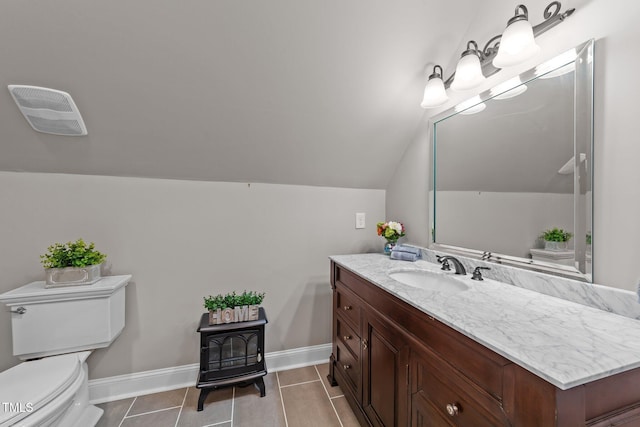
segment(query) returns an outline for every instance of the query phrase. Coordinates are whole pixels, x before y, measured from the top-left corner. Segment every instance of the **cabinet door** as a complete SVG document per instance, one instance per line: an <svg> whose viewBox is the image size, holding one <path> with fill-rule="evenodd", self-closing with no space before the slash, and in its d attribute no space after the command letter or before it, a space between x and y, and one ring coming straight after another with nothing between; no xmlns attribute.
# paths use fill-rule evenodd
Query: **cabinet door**
<svg viewBox="0 0 640 427"><path fill-rule="evenodd" d="M409 357L409 348L401 330L371 312L367 312L364 317L363 344L363 407L370 421L376 426L407 426L409 407L408 399L409 391L408 381Z"/></svg>
<svg viewBox="0 0 640 427"><path fill-rule="evenodd" d="M451 423L440 415L439 411L435 410L431 403L425 399L419 394L417 393L412 396L411 412L412 410L411 423L411 427L452 427Z"/></svg>

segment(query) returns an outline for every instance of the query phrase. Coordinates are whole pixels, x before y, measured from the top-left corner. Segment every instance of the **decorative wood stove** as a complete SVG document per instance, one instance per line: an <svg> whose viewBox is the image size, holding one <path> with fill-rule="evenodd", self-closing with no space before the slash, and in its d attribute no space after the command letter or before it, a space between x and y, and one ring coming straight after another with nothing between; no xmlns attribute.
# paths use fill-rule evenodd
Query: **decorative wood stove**
<svg viewBox="0 0 640 427"><path fill-rule="evenodd" d="M200 325L197 330L200 334L201 341L200 350L200 371L196 387L201 389L198 404L197 410L202 412L204 402L210 391L232 385L246 386L253 383L259 389L261 398L265 396L265 388L263 378L267 373L266 365L264 359L264 326L268 322L264 309L260 307L258 320L214 325L209 325L209 313L202 314Z"/></svg>

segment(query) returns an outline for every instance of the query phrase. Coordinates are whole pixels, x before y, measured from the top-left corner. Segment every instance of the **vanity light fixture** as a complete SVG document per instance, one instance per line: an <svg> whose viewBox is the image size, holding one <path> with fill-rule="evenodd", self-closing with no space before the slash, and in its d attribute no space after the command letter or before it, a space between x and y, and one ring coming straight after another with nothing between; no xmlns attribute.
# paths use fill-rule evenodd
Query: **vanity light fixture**
<svg viewBox="0 0 640 427"><path fill-rule="evenodd" d="M482 50L479 50L475 41L468 42L467 48L463 53L456 67L456 72L444 81L442 69L438 64L434 68L434 73L429 77L421 106L425 108L434 108L443 104L447 101L446 89L450 87L454 90L468 90L481 84L485 78L497 73L501 68L518 64L536 54L539 49L535 43L535 36L543 33L563 21L574 13L575 7L564 12L560 13L561 5L560 1L552 1L544 10L544 21L532 27L528 20L528 9L523 5L518 5L515 10L515 16L510 19L503 34L495 36L488 41ZM440 70L436 78L436 67ZM437 80L443 82L442 88Z"/></svg>
<svg viewBox="0 0 640 427"><path fill-rule="evenodd" d="M429 77L429 79L425 88L423 100L421 104L422 108L431 108L439 106L445 103L448 99L442 77L442 67L438 65L434 65L433 72Z"/></svg>

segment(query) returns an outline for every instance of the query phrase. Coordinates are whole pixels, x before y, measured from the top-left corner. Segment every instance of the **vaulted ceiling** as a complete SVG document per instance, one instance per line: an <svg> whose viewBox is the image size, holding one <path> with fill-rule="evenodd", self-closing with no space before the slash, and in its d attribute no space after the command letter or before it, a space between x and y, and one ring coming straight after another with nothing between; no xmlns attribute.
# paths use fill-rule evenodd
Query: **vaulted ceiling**
<svg viewBox="0 0 640 427"><path fill-rule="evenodd" d="M426 121L419 105L427 75L434 62L449 63L479 5L475 1L404 0L396 3L385 0L205 0L165 1L5 0L0 4L0 107L0 170L291 184L384 189L404 151ZM5 87L10 83L49 87L71 93L82 114L90 134L82 137L63 137L37 133L28 126Z"/></svg>

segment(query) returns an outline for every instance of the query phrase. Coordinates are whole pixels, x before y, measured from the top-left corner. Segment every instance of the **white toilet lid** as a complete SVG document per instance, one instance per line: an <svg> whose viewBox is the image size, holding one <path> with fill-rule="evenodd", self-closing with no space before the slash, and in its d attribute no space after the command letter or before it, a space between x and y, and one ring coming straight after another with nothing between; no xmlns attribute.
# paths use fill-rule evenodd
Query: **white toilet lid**
<svg viewBox="0 0 640 427"><path fill-rule="evenodd" d="M24 362L0 374L0 402L6 402L18 405L17 410L9 411L9 407L0 407L0 426L15 418L15 421L28 415L27 405L31 406L34 411L47 404L73 383L80 373L82 368L82 363L76 352L62 355L48 357L37 360Z"/></svg>

